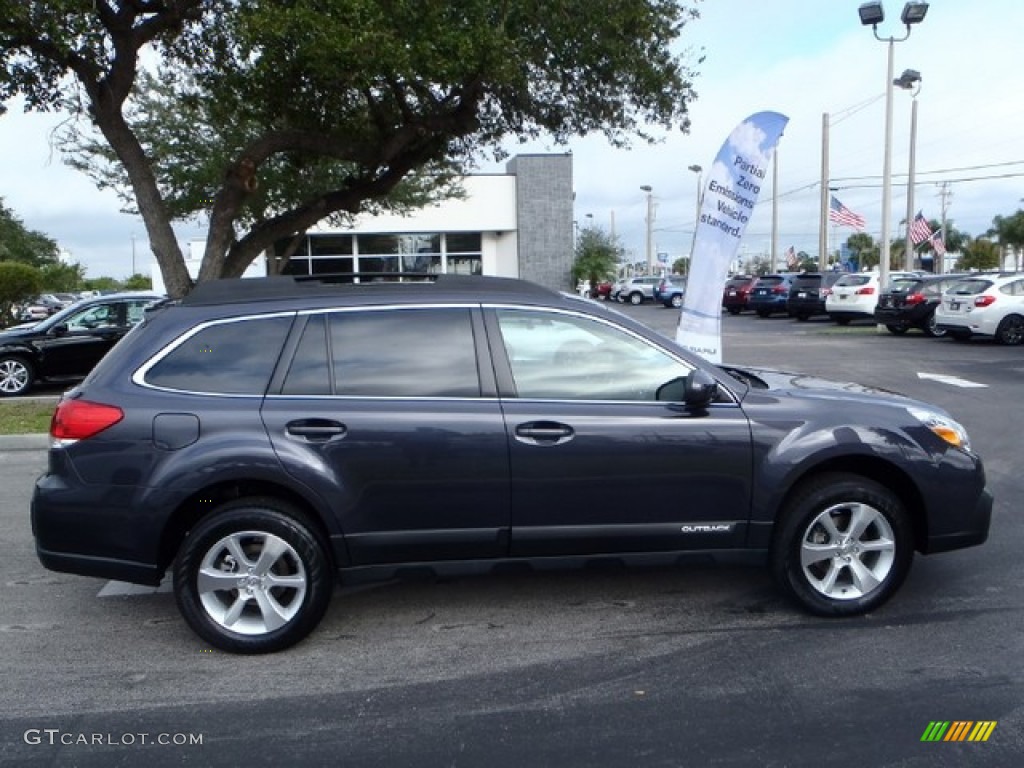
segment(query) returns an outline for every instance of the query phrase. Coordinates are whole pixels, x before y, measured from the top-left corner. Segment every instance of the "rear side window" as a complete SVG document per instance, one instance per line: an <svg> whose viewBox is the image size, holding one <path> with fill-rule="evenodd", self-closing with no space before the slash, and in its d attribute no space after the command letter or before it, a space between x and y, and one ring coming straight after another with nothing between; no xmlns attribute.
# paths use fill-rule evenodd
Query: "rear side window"
<svg viewBox="0 0 1024 768"><path fill-rule="evenodd" d="M260 395L264 394L292 321L291 315L274 317L250 318L212 324L192 333L151 367L145 375L145 382L158 387L198 393L241 395Z"/></svg>
<svg viewBox="0 0 1024 768"><path fill-rule="evenodd" d="M329 332L335 393L339 395L401 397L480 397L480 387L470 309L462 308L408 309L335 313L329 317Z"/></svg>
<svg viewBox="0 0 1024 768"><path fill-rule="evenodd" d="M1004 285L999 288L999 291L1004 294L1014 296L1024 296L1024 280L1015 280Z"/></svg>
<svg viewBox="0 0 1024 768"><path fill-rule="evenodd" d="M822 279L820 275L805 275L794 278L793 283L793 288L796 290L812 290L817 289L820 284Z"/></svg>

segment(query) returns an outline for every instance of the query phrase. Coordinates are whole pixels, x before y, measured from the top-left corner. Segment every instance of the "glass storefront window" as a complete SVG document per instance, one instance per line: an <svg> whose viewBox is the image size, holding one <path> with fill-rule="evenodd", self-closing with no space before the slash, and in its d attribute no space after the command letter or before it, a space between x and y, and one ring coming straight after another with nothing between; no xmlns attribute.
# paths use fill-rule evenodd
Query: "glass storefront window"
<svg viewBox="0 0 1024 768"><path fill-rule="evenodd" d="M309 237L311 248L311 252L313 256L349 255L353 252L351 235L345 235L318 234Z"/></svg>
<svg viewBox="0 0 1024 768"><path fill-rule="evenodd" d="M479 254L482 248L481 241L482 239L480 233L450 233L445 236L446 240L446 251L448 254L457 253L474 253Z"/></svg>

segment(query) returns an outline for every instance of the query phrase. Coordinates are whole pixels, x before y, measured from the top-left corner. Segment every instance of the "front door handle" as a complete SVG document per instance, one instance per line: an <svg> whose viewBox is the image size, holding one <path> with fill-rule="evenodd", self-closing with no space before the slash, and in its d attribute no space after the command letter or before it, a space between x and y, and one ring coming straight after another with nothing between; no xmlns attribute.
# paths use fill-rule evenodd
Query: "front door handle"
<svg viewBox="0 0 1024 768"><path fill-rule="evenodd" d="M560 423L559 422L531 422L519 425L515 429L516 439L525 443L537 445L560 445L572 439L575 434L571 427Z"/></svg>
<svg viewBox="0 0 1024 768"><path fill-rule="evenodd" d="M306 419L289 422L286 426L286 430L289 435L303 438L311 442L326 442L345 435L347 430L344 424L330 419Z"/></svg>

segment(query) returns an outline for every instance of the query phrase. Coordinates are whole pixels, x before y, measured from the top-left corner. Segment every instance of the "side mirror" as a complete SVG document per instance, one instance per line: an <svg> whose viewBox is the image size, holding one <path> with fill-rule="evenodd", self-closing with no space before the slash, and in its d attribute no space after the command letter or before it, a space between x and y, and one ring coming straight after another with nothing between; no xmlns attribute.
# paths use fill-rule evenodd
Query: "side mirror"
<svg viewBox="0 0 1024 768"><path fill-rule="evenodd" d="M61 336L66 335L69 331L67 324L63 323L59 323L52 328L53 335L57 336Z"/></svg>
<svg viewBox="0 0 1024 768"><path fill-rule="evenodd" d="M673 379L660 386L657 391L656 396L657 401L682 402L687 408L696 409L705 408L713 401L717 394L718 388L717 382L712 376L702 369L695 369L686 376Z"/></svg>

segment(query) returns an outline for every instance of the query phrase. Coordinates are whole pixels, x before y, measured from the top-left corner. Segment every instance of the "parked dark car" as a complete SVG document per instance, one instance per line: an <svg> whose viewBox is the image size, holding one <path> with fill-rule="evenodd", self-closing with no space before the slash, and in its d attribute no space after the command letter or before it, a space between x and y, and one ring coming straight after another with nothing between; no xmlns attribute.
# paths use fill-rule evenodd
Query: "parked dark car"
<svg viewBox="0 0 1024 768"><path fill-rule="evenodd" d="M765 318L777 313L787 313L787 302L795 275L790 273L779 273L758 277L747 298L747 306L760 317Z"/></svg>
<svg viewBox="0 0 1024 768"><path fill-rule="evenodd" d="M202 282L184 300L156 308L56 407L47 472L36 481L31 521L39 559L50 570L156 585L170 568L179 609L205 643L227 651L255 653L285 649L311 632L329 606L337 569L344 579L397 576L407 570L445 574L530 566L582 566L593 562L670 565L695 552L702 559L768 563L781 588L808 611L829 617L874 612L898 589L916 551L932 553L981 544L987 537L992 503L981 464L963 428L941 409L904 397L790 373L715 366L605 305L516 280L443 274L434 282L331 285L282 277ZM653 498L686 503L622 504L640 489Z"/></svg>
<svg viewBox="0 0 1024 768"><path fill-rule="evenodd" d="M101 358L141 319L145 308L162 297L154 293L129 293L95 298L78 302L37 323L13 328L0 332L0 397L26 394L38 380L71 381L85 377Z"/></svg>
<svg viewBox="0 0 1024 768"><path fill-rule="evenodd" d="M748 308L748 299L749 293L757 278L747 275L737 275L729 278L724 286L722 303L723 307L729 314L737 315Z"/></svg>
<svg viewBox="0 0 1024 768"><path fill-rule="evenodd" d="M831 271L827 272L811 272L801 273L795 276L787 299L787 311L789 315L801 321L806 321L812 316L826 314L826 299L830 292L833 285L844 273L840 272Z"/></svg>
<svg viewBox="0 0 1024 768"><path fill-rule="evenodd" d="M893 279L888 290L881 291L874 315L877 323L885 325L890 332L896 335L901 335L911 328L918 328L931 337L945 336L947 331L936 326L935 312L940 303L944 292L968 275L953 275L907 276Z"/></svg>
<svg viewBox="0 0 1024 768"><path fill-rule="evenodd" d="M678 275L669 275L661 278L656 284L654 288L654 300L661 303L666 307L671 307L678 308L682 306L686 288L686 278Z"/></svg>

